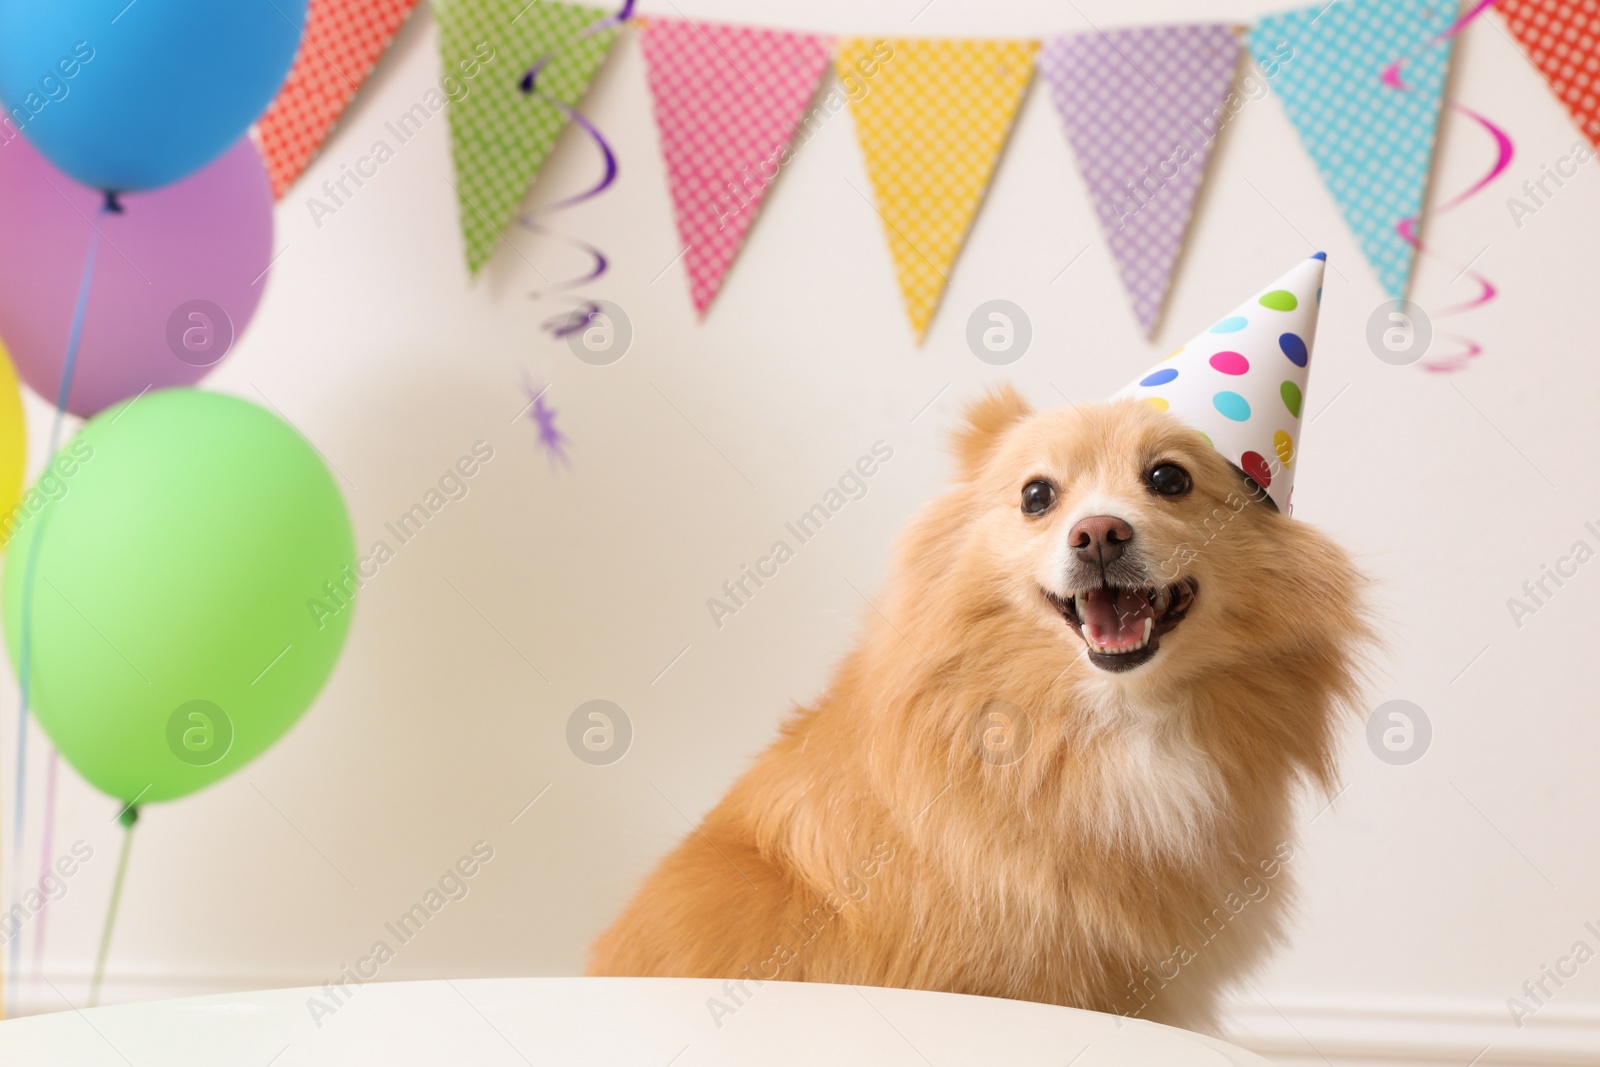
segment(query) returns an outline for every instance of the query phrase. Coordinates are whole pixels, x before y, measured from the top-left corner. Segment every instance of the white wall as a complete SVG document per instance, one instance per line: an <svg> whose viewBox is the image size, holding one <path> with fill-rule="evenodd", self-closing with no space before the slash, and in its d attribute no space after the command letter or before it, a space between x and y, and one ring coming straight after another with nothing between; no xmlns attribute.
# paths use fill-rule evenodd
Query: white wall
<svg viewBox="0 0 1600 1067"><path fill-rule="evenodd" d="M1525 1030L1512 1029L1504 1001L1599 921L1600 735L1592 682L1600 566L1587 568L1519 630L1504 602L1600 518L1594 242L1600 211L1595 164L1518 229L1503 198L1578 140L1565 114L1498 24L1479 24L1462 39L1451 94L1510 128L1519 154L1498 187L1427 228L1442 257L1421 264L1412 295L1437 310L1471 295L1456 265L1475 256L1502 296L1459 324L1487 348L1467 372L1447 378L1378 362L1363 337L1381 292L1274 98L1250 104L1223 137L1160 336L1146 344L1134 326L1049 99L1035 86L925 345L913 346L883 243L848 116L827 124L782 176L709 318L697 323L687 296L635 35L626 33L587 105L622 157L615 191L558 219L613 255L614 269L593 292L626 308L636 336L614 367L588 367L538 329L561 306L525 297L539 277L581 267L562 246L522 235L469 285L459 249L445 119L437 118L338 214L314 226L304 198L437 80L435 26L426 10L409 26L321 159L278 209L280 258L256 321L208 387L275 403L343 472L360 543L369 544L479 438L492 442L497 458L364 592L344 659L320 700L283 742L240 774L192 798L144 811L111 958L110 999L328 980L480 838L496 857L388 968L384 978L568 973L643 874L771 738L789 703L816 695L852 635L895 532L948 475L943 441L965 399L1006 378L1039 404L1097 400L1297 258L1324 246L1331 260L1298 483L1297 516L1329 528L1379 581L1391 639L1373 702L1405 696L1428 711L1433 749L1414 766L1385 766L1350 723L1341 799L1302 831L1303 900L1293 940L1242 995L1241 1030L1257 1046L1318 1061L1356 1039L1397 1058L1413 1042L1490 1062L1539 1062L1538 1048L1600 1046L1600 962L1585 968ZM843 32L1022 35L1087 28L1071 6L1034 2L683 0L685 14ZM85 838L97 851L50 917L46 974L80 1004L115 863L114 805L64 769L57 847ZM718 632L703 603L880 437L896 451L870 488ZM966 314L995 296L1018 302L1032 316L1034 348L1012 368L982 365L964 345ZM580 764L563 740L569 712L595 696L617 701L634 721L634 748L613 767ZM1445 121L1435 200L1476 179L1492 157L1482 133L1454 116ZM519 412L523 369L550 388L574 467L553 471ZM596 162L576 137L561 148L533 199L549 201L590 181ZM1136 17L1245 19L1276 6L1162 3L1142 4ZM36 855L46 748L34 733L27 857ZM7 677L0 726L7 830L16 699ZM1133 17L1111 1L1080 3L1101 26ZM48 985L24 985L30 1009L65 1006ZM42 448L48 408L33 401L31 431Z"/></svg>

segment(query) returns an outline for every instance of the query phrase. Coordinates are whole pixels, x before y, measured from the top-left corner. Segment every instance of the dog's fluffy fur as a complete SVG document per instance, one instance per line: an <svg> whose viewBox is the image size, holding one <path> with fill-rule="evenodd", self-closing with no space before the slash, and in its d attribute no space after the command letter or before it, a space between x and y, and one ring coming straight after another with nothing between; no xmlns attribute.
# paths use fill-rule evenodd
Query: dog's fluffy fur
<svg viewBox="0 0 1600 1067"><path fill-rule="evenodd" d="M1042 1001L1208 1028L1221 990L1255 962L1281 932L1289 877L1291 803L1299 782L1332 788L1338 713L1358 697L1359 659L1370 634L1361 605L1364 584L1344 552L1309 525L1278 513L1214 450L1174 418L1133 402L1035 413L1009 388L975 403L956 442L961 482L925 510L902 537L895 574L825 696L787 721L780 737L658 869L591 952L592 975L736 978L735 997L772 978L921 988ZM1073 523L1097 513L1119 516L1134 530L1118 572L1128 584L1186 583L1194 596L1179 624L1156 624L1157 646L1149 661L1120 672L1097 664L1063 605L1082 584L1084 565L1067 546ZM1183 496L1158 495L1144 477L1158 459L1187 468L1194 488ZM1023 514L1021 487L1041 477L1059 488L1054 505L1042 515Z"/></svg>

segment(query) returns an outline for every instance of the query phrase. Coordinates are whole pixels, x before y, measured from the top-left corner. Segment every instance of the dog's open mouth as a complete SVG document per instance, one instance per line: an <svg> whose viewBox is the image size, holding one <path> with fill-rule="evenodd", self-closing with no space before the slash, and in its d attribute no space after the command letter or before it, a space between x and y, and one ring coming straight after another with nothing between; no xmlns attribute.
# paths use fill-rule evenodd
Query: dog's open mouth
<svg viewBox="0 0 1600 1067"><path fill-rule="evenodd" d="M1111 671L1127 670L1149 661L1159 648L1160 637L1178 626L1195 601L1197 587L1191 578L1174 584L1151 587L1124 587L1103 585L1082 590L1064 598L1044 589L1044 596L1084 640L1090 661L1100 668Z"/></svg>

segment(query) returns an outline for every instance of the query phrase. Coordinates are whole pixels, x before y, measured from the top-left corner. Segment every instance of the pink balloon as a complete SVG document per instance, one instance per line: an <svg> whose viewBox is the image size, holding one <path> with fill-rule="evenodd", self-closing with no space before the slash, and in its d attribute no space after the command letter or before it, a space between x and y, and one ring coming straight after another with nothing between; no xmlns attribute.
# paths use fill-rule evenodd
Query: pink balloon
<svg viewBox="0 0 1600 1067"><path fill-rule="evenodd" d="M101 213L105 194L80 185L57 170L21 136L0 145L0 333L23 380L52 404L57 398L73 315L94 225L101 234L67 410L86 417L150 388L194 385L228 352L259 304L273 250L272 195L263 159L247 135L214 162L180 181L152 191L121 195L121 213Z"/></svg>

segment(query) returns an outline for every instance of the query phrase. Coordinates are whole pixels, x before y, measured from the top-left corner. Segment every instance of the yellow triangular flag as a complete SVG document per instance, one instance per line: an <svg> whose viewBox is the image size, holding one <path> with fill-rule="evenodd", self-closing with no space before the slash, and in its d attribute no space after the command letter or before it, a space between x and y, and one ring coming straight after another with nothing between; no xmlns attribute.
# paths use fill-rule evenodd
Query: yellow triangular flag
<svg viewBox="0 0 1600 1067"><path fill-rule="evenodd" d="M850 98L858 136L911 323L920 342L939 301L960 248L988 184L1032 72L1037 42L1020 40L904 39L847 38L839 40L835 68Z"/></svg>

